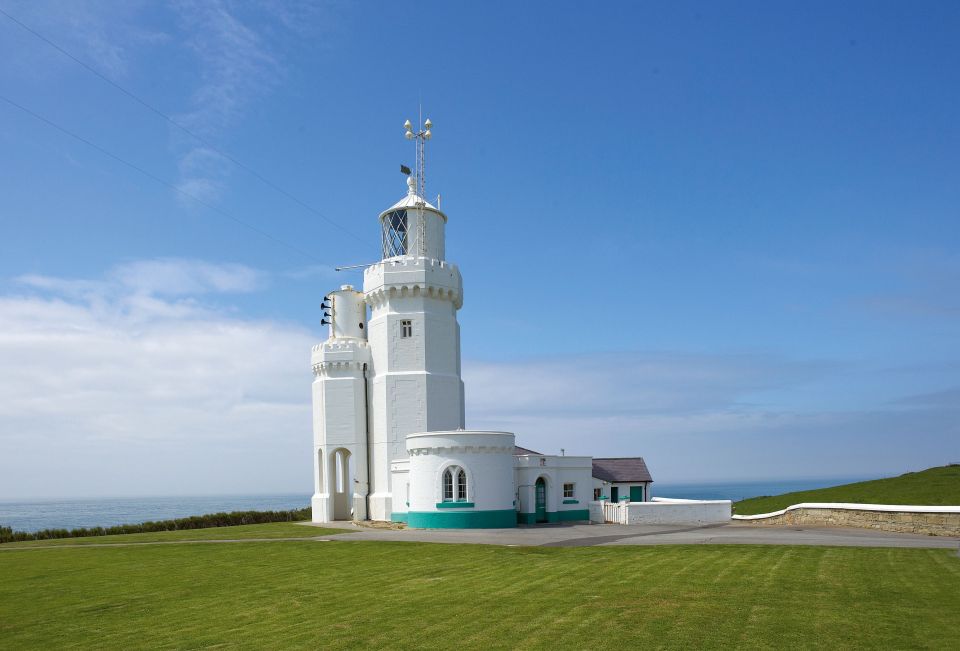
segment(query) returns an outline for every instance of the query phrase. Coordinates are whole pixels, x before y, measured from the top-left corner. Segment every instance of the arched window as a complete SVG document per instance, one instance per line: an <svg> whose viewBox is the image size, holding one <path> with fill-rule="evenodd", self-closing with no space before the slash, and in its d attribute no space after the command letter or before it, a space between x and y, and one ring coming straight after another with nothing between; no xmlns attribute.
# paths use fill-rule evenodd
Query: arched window
<svg viewBox="0 0 960 651"><path fill-rule="evenodd" d="M456 466L450 466L443 472L442 479L442 498L444 502L467 502L467 475L463 468Z"/></svg>

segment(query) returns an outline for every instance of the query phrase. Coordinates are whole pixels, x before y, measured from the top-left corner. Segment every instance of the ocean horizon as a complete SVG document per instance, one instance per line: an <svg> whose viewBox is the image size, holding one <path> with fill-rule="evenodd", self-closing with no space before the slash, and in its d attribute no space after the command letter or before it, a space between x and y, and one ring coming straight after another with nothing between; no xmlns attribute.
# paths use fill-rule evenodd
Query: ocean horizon
<svg viewBox="0 0 960 651"><path fill-rule="evenodd" d="M130 497L56 498L20 500L0 500L0 525L27 532L56 528L70 529L84 527L111 526L186 517L218 512L257 510L290 510L308 507L310 503L310 493L284 493L278 494ZM853 478L803 479L751 481L673 482L653 482L651 489L652 496L691 499L729 499L736 501L753 497L820 488L859 481L867 478Z"/></svg>

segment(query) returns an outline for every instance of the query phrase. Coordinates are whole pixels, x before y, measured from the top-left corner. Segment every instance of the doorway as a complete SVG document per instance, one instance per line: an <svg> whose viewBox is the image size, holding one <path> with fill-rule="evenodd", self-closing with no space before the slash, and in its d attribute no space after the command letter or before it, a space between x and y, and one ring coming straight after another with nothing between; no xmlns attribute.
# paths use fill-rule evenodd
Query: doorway
<svg viewBox="0 0 960 651"><path fill-rule="evenodd" d="M613 486L611 489L610 500L615 504L619 502L619 487Z"/></svg>
<svg viewBox="0 0 960 651"><path fill-rule="evenodd" d="M353 496L354 490L353 481L354 475L352 454L344 448L339 448L332 453L330 475L329 479L332 483L333 520L351 520L353 516Z"/></svg>
<svg viewBox="0 0 960 651"><path fill-rule="evenodd" d="M547 521L546 508L546 484L543 477L537 479L535 486L535 522L540 523Z"/></svg>

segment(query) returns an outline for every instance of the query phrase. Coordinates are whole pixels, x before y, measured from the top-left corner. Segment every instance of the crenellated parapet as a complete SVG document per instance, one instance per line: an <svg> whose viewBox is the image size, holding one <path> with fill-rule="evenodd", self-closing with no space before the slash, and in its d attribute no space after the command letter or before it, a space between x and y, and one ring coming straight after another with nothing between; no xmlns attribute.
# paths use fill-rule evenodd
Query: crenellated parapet
<svg viewBox="0 0 960 651"><path fill-rule="evenodd" d="M311 359L314 376L322 377L334 374L339 375L346 371L362 370L364 365L369 365L371 358L370 347L367 340L340 338L330 340L312 347Z"/></svg>
<svg viewBox="0 0 960 651"><path fill-rule="evenodd" d="M412 456L463 453L492 453L513 455L515 450L515 435L508 432L469 430L455 430L436 432L421 432L406 436L406 445L408 453Z"/></svg>
<svg viewBox="0 0 960 651"><path fill-rule="evenodd" d="M451 301L458 310L462 306L463 300L462 280L460 272L457 266L446 261L422 257L404 256L381 261L365 269L364 274L364 297L367 304L374 309L395 298L422 296Z"/></svg>

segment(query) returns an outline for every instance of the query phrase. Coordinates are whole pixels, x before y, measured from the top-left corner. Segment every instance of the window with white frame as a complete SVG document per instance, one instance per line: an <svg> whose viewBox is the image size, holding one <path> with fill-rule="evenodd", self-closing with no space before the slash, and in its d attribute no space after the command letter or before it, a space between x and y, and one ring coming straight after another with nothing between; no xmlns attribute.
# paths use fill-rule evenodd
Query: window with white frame
<svg viewBox="0 0 960 651"><path fill-rule="evenodd" d="M594 500L599 500L602 494L602 489L600 488L594 488Z"/></svg>
<svg viewBox="0 0 960 651"><path fill-rule="evenodd" d="M575 483L563 483L563 498L573 498L575 495Z"/></svg>
<svg viewBox="0 0 960 651"><path fill-rule="evenodd" d="M467 477L464 469L457 466L450 466L444 472L442 478L442 500L445 502L467 502Z"/></svg>
<svg viewBox="0 0 960 651"><path fill-rule="evenodd" d="M401 334L401 338L408 338L412 337L412 320L401 320L400 323Z"/></svg>

